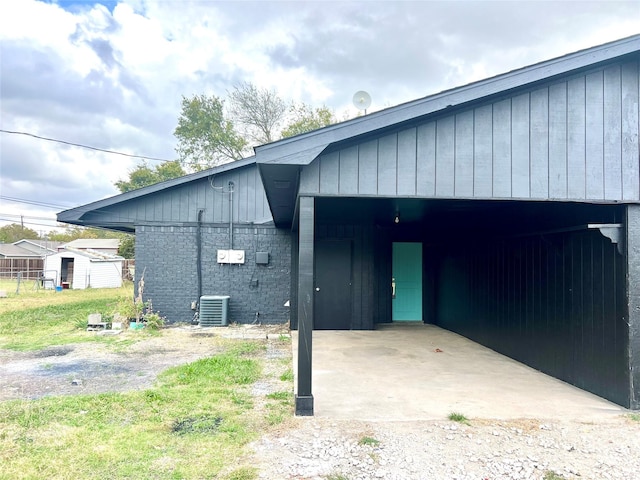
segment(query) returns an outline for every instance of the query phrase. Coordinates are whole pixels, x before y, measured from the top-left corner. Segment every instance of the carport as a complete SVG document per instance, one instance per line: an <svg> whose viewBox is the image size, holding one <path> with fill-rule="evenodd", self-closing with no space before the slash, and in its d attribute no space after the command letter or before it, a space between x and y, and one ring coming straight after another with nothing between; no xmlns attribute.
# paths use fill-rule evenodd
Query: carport
<svg viewBox="0 0 640 480"><path fill-rule="evenodd" d="M256 148L256 160L276 226L292 229L291 324L299 329L297 415L313 415L312 373L315 332L322 330L374 330L388 323L413 322L432 324L459 334L532 367L626 407L640 408L640 163L639 158L640 36L636 36L551 60L302 135Z"/></svg>
<svg viewBox="0 0 640 480"><path fill-rule="evenodd" d="M608 415L618 415L627 411L622 407L542 373L456 334L432 325L405 323L381 326L373 331L320 331L314 333L313 381L315 388L315 415L323 418L371 421L381 420L410 421L443 419L453 412L464 414L468 418L516 419L528 418L588 421ZM294 359L297 352L297 343L294 335Z"/></svg>

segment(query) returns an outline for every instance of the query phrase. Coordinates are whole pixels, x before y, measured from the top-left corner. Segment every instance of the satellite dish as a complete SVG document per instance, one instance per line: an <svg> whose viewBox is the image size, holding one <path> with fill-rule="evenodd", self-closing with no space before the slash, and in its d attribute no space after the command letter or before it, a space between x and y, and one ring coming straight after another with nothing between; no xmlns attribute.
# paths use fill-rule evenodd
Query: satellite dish
<svg viewBox="0 0 640 480"><path fill-rule="evenodd" d="M360 110L364 110L365 115L367 109L371 104L371 96L365 91L359 91L354 94L353 98L353 102L354 106Z"/></svg>

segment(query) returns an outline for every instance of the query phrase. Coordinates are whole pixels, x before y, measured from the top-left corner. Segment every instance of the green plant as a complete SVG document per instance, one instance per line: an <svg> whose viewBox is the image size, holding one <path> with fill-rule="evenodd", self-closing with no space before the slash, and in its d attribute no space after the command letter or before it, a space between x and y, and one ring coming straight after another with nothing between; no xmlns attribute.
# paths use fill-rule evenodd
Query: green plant
<svg viewBox="0 0 640 480"><path fill-rule="evenodd" d="M324 478L327 480L349 480L349 478L348 477L341 474L331 474L327 476Z"/></svg>
<svg viewBox="0 0 640 480"><path fill-rule="evenodd" d="M448 419L452 421L469 425L469 421L463 414L455 412L453 412L448 415Z"/></svg>
<svg viewBox="0 0 640 480"><path fill-rule="evenodd" d="M367 436L363 436L359 441L358 443L361 445L370 446L375 447L380 445L380 441L372 437Z"/></svg>
<svg viewBox="0 0 640 480"><path fill-rule="evenodd" d="M281 391L277 391L279 392L275 392L268 394L267 395L268 400L269 399L287 402L291 400L292 396L292 392Z"/></svg>
<svg viewBox="0 0 640 480"><path fill-rule="evenodd" d="M293 369L289 369L283 373L280 377L280 380L284 382L292 382L294 379Z"/></svg>
<svg viewBox="0 0 640 480"><path fill-rule="evenodd" d="M253 467L243 467L238 469L237 469L232 472L224 477L223 476L224 480L254 480L259 477L257 475L257 470Z"/></svg>
<svg viewBox="0 0 640 480"><path fill-rule="evenodd" d="M566 480L565 477L553 471L549 470L547 470L544 475L543 480Z"/></svg>

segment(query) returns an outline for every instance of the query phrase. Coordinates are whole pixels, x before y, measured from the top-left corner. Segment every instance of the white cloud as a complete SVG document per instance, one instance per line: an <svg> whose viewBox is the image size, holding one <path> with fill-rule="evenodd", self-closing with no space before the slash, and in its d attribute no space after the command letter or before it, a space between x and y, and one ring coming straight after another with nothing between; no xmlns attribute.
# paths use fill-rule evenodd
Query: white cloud
<svg viewBox="0 0 640 480"><path fill-rule="evenodd" d="M104 5L66 0L58 4L32 0L0 1L0 88L1 128L15 130L128 153L164 158L175 158L173 132L179 115L181 96L203 93L224 97L233 85L246 80L263 88L276 89L285 99L330 106L341 118L345 111L356 114L350 98L358 90L367 90L374 98L370 112L639 32L640 1L497 2L491 1L367 2L224 2L133 0L108 1ZM137 160L3 133L0 138L0 195L68 206L87 203L117 193L114 182L125 177ZM0 200L0 214L47 216L54 218L55 210Z"/></svg>

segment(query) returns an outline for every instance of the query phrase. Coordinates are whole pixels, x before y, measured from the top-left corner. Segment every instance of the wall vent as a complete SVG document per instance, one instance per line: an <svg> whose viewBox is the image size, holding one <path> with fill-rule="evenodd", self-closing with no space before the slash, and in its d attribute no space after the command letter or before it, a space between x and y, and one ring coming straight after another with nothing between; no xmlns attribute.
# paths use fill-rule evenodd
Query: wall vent
<svg viewBox="0 0 640 480"><path fill-rule="evenodd" d="M228 326L228 310L229 296L215 295L205 295L200 297L199 316L199 323L201 327Z"/></svg>

